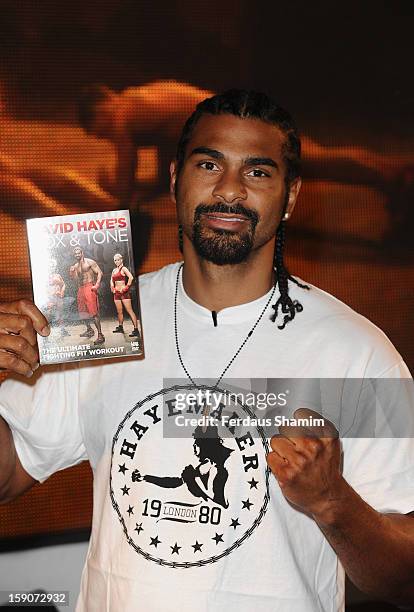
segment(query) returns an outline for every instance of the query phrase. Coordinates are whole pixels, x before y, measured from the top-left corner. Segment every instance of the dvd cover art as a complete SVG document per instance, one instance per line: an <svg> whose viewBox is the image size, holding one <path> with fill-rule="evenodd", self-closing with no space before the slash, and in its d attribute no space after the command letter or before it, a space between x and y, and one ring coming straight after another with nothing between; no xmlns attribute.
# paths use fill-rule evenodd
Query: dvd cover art
<svg viewBox="0 0 414 612"><path fill-rule="evenodd" d="M48 217L27 220L27 228L34 301L49 321L52 333L47 337L38 336L40 363L45 364L128 356L143 356L143 345L137 281L134 276L134 263L129 210Z"/></svg>

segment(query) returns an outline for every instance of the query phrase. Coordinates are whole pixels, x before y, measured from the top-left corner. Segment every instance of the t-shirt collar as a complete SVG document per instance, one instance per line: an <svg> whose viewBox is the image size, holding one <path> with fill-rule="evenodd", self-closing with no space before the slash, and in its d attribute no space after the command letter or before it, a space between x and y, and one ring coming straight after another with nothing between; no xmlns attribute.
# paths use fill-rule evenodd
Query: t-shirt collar
<svg viewBox="0 0 414 612"><path fill-rule="evenodd" d="M218 327L222 324L233 324L254 319L258 317L269 298L273 289L272 287L267 293L255 300L235 306L225 308L217 312L217 317ZM182 280L182 274L180 274L177 299L178 305L178 309L182 309L189 315L200 320L213 325L212 312L208 309L191 299L185 291ZM272 304L278 299L278 290L276 289L274 298ZM268 309L269 314L273 313L270 303Z"/></svg>

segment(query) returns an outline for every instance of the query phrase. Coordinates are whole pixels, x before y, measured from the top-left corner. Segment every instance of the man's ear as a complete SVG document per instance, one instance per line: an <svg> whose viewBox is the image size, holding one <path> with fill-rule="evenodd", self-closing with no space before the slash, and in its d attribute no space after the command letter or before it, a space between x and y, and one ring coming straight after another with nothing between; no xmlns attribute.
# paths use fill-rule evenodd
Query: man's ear
<svg viewBox="0 0 414 612"><path fill-rule="evenodd" d="M300 190L302 182L300 177L296 177L298 178L293 179L289 187L289 195L284 217L285 217L286 221L291 215L294 209Z"/></svg>
<svg viewBox="0 0 414 612"><path fill-rule="evenodd" d="M177 173L177 162L178 161L174 160L170 163L170 197L173 203L176 204L176 197L175 193L176 189Z"/></svg>

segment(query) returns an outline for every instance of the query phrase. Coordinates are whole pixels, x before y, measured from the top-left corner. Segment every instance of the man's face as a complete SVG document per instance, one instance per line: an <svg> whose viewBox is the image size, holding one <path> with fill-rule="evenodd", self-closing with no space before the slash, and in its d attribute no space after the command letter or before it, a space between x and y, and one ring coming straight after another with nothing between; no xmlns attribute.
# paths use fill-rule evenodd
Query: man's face
<svg viewBox="0 0 414 612"><path fill-rule="evenodd" d="M282 152L285 136L277 127L255 119L243 119L230 115L224 114L219 116L203 115L196 125L186 149L186 154L175 194L176 166L172 165L171 189L173 198L176 202L179 221L182 225L184 233L192 242L197 253L202 257L218 265L241 263L254 251L273 240L286 202L285 174L286 170ZM292 184L287 207L288 212L292 212L300 186L300 179Z"/></svg>
<svg viewBox="0 0 414 612"><path fill-rule="evenodd" d="M77 247L78 248L75 248L73 252L74 254L75 259L79 261L80 260L81 260L83 254L82 249Z"/></svg>

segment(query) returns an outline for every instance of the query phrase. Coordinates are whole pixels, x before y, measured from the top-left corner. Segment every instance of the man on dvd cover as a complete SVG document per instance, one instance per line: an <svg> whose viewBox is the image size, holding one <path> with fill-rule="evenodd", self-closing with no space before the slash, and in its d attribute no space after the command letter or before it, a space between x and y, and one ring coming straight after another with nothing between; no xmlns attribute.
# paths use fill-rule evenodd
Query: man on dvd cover
<svg viewBox="0 0 414 612"><path fill-rule="evenodd" d="M98 338L94 341L94 345L104 344L105 338L102 331L99 313L99 302L97 292L99 288L103 274L97 263L93 260L85 257L81 247L74 247L73 254L76 259L76 263L70 267L69 272L70 276L78 281L79 285L77 293L77 300L79 315L80 318L85 320L86 330L79 336L89 338L95 335L92 327L89 320L93 319L98 333Z"/></svg>

